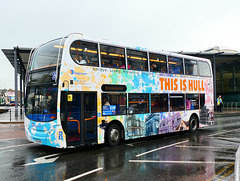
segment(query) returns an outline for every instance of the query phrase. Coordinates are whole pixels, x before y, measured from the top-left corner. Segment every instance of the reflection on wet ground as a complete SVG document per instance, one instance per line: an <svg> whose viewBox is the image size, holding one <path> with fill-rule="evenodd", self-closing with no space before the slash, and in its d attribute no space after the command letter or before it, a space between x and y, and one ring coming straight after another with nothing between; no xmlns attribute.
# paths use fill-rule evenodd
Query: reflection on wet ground
<svg viewBox="0 0 240 181"><path fill-rule="evenodd" d="M201 129L195 134L184 132L164 135L124 142L119 146L112 148L102 145L92 146L81 148L61 150L28 142L25 138L15 139L1 139L0 142L1 147L0 152L1 162L0 167L1 179L8 180L67 180L72 178L76 180L173 180L234 180L234 174L235 154L238 148L240 141L239 135L240 127L240 117L226 117L216 119L216 123L214 126ZM20 127L15 127L17 131Z"/></svg>

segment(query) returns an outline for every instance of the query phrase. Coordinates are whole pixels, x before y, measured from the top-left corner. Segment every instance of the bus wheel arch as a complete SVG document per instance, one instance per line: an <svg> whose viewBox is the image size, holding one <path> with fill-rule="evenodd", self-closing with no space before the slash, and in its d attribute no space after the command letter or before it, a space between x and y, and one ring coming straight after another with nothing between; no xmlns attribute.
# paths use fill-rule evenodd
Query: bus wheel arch
<svg viewBox="0 0 240 181"><path fill-rule="evenodd" d="M105 132L105 143L112 147L113 147L119 144L122 139L123 141L124 137L124 128L121 122L117 120L114 120L110 122L107 126Z"/></svg>
<svg viewBox="0 0 240 181"><path fill-rule="evenodd" d="M195 133L199 127L199 120L198 115L194 113L194 114L191 115L189 121L189 130L191 133Z"/></svg>

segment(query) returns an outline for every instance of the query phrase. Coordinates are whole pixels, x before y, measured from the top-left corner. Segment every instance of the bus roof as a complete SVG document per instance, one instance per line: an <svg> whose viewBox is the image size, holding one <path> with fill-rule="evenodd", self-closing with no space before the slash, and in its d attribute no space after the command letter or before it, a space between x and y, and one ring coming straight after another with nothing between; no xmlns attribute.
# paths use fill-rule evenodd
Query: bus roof
<svg viewBox="0 0 240 181"><path fill-rule="evenodd" d="M151 49L139 46L131 46L121 43L111 41L107 39L97 38L85 36L83 34L79 33L72 33L60 38L65 38L67 39L73 36L77 37L76 38L84 41L98 43L111 46L115 46L130 49L140 51L148 52L153 53L157 53L169 56L171 56L188 59L195 60L199 60L206 61L210 63L210 60L205 58L193 56L176 53L174 52L161 50ZM58 37L57 39L59 39ZM55 38L54 40L56 40Z"/></svg>

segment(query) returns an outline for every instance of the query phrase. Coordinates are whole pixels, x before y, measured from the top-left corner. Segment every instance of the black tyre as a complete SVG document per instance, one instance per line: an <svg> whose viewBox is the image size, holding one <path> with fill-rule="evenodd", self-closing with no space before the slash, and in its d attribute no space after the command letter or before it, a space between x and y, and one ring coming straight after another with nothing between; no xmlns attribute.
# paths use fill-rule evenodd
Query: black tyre
<svg viewBox="0 0 240 181"><path fill-rule="evenodd" d="M197 116L194 115L190 117L189 124L189 130L191 133L195 133L197 131L198 125L198 120Z"/></svg>
<svg viewBox="0 0 240 181"><path fill-rule="evenodd" d="M113 147L119 144L121 138L120 133L120 129L118 125L116 124L112 124L108 129L106 133L106 142L109 146Z"/></svg>

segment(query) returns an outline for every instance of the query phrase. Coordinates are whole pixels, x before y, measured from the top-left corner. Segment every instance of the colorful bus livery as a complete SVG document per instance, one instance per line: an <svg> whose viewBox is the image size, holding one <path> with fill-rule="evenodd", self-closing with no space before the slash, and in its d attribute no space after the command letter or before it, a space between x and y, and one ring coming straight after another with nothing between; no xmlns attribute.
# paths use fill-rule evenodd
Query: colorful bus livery
<svg viewBox="0 0 240 181"><path fill-rule="evenodd" d="M63 38L51 41L40 46L32 51L29 63L26 82L27 86L26 96L25 127L27 138L31 141L54 147L65 148L72 146L80 146L88 144L94 144L107 143L112 146L117 145L121 139L131 139L185 130L196 131L198 127L204 127L213 124L213 82L210 60L167 52L150 50L123 46L90 38L77 34L72 34Z"/></svg>

